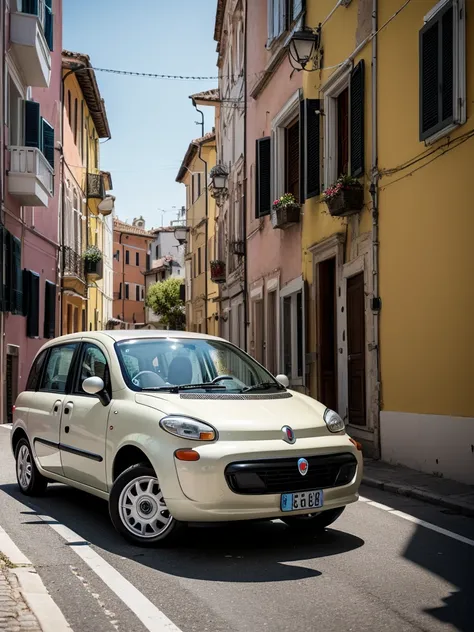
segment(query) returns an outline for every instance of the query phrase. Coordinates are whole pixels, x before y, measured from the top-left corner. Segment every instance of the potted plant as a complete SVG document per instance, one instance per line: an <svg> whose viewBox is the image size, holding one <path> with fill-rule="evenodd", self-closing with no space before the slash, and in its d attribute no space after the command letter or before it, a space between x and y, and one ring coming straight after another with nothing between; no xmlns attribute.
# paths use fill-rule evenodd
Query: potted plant
<svg viewBox="0 0 474 632"><path fill-rule="evenodd" d="M352 177L347 175L339 176L337 181L323 192L323 201L327 204L330 214L337 217L352 215L362 210L364 202L364 191L362 186L358 179Z"/></svg>
<svg viewBox="0 0 474 632"><path fill-rule="evenodd" d="M225 283L226 279L226 265L224 261L220 260L215 260L210 262L211 280L215 283Z"/></svg>
<svg viewBox="0 0 474 632"><path fill-rule="evenodd" d="M296 200L294 196L290 193L286 193L273 202L271 216L273 228L284 228L288 226L300 222L301 205Z"/></svg>
<svg viewBox="0 0 474 632"><path fill-rule="evenodd" d="M86 274L95 278L101 278L103 269L103 256L101 250L95 245L90 245L84 252L82 256L85 262Z"/></svg>

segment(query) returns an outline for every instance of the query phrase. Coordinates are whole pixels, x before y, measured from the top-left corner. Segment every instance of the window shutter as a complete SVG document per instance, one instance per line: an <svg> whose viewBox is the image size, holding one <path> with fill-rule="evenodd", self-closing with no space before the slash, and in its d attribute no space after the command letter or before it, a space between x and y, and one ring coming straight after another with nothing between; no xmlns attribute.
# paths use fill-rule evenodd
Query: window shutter
<svg viewBox="0 0 474 632"><path fill-rule="evenodd" d="M453 96L454 94L454 34L453 11L452 5L441 17L441 25L442 31L441 35L442 43L442 76L441 81L442 91L441 93L442 105L441 121L453 120L454 110Z"/></svg>
<svg viewBox="0 0 474 632"><path fill-rule="evenodd" d="M423 28L420 32L420 140L423 140L429 136L438 123L439 86L438 82L439 72L439 53L438 20L434 24L430 21Z"/></svg>
<svg viewBox="0 0 474 632"><path fill-rule="evenodd" d="M38 4L39 0L23 0L22 3L22 12L25 13L34 15L38 15Z"/></svg>
<svg viewBox="0 0 474 632"><path fill-rule="evenodd" d="M53 51L53 29L54 17L52 11L52 0L45 0L45 17L44 32L46 41L50 50Z"/></svg>
<svg viewBox="0 0 474 632"><path fill-rule="evenodd" d="M305 130L305 100L300 100L299 125L299 197L299 201L302 205L305 201L306 193L306 180L305 159L306 153Z"/></svg>
<svg viewBox="0 0 474 632"><path fill-rule="evenodd" d="M305 198L308 199L319 195L321 188L321 171L320 148L320 109L321 105L319 99L308 99L303 102L302 108L304 112L303 118L304 122L304 136L302 152L303 160L302 159L303 179L305 186Z"/></svg>
<svg viewBox="0 0 474 632"><path fill-rule="evenodd" d="M365 69L364 60L361 60L354 69L351 76L350 93L350 168L352 177L360 177L364 172L365 167L364 136L364 122L365 110L364 106L365 96Z"/></svg>
<svg viewBox="0 0 474 632"><path fill-rule="evenodd" d="M42 126L42 150L44 155L52 167L54 168L54 128L45 120L41 118Z"/></svg>
<svg viewBox="0 0 474 632"><path fill-rule="evenodd" d="M1 224L0 226L0 312L6 311L5 296L5 280L4 276L5 272L4 259L5 230Z"/></svg>
<svg viewBox="0 0 474 632"><path fill-rule="evenodd" d="M39 303L40 297L39 293L40 283L40 275L30 270L24 270L23 275L25 290L25 298L24 313L26 316L26 322L27 336L31 338L35 338L39 337Z"/></svg>
<svg viewBox="0 0 474 632"><path fill-rule="evenodd" d="M23 278L21 262L21 240L13 236L12 236L11 240L12 250L11 248L12 266L12 279L11 314L20 314L20 315L24 313L23 300Z"/></svg>
<svg viewBox="0 0 474 632"><path fill-rule="evenodd" d="M45 281L45 301L44 324L44 338L55 338L56 316L56 285L49 281Z"/></svg>
<svg viewBox="0 0 474 632"><path fill-rule="evenodd" d="M256 218L270 214L271 208L271 140L269 136L256 140Z"/></svg>
<svg viewBox="0 0 474 632"><path fill-rule="evenodd" d="M40 104L34 101L25 101L25 147L33 147L40 148L41 127L40 108Z"/></svg>

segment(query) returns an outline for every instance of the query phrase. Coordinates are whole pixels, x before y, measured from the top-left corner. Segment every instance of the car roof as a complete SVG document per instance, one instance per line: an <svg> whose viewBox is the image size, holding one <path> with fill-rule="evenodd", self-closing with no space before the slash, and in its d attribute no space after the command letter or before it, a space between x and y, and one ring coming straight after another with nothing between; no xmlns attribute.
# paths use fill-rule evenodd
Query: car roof
<svg viewBox="0 0 474 632"><path fill-rule="evenodd" d="M65 343L80 340L84 338L101 340L105 342L107 338L115 341L135 339L166 339L171 338L213 340L220 340L226 342L221 338L205 334L194 332L163 330L132 330L115 330L87 331L64 335L50 341L46 346L61 343Z"/></svg>

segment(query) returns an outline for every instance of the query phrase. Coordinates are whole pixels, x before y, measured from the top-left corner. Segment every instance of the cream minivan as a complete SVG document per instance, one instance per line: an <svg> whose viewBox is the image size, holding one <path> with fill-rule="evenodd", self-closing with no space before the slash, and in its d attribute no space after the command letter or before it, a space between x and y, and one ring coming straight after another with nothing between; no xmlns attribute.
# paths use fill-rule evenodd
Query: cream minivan
<svg viewBox="0 0 474 632"><path fill-rule="evenodd" d="M273 377L251 357L225 340L200 334L182 332L122 330L71 334L46 343L36 356L24 391L17 397L11 440L20 490L27 496L44 492L49 481L64 483L108 500L112 523L123 536L137 545L154 545L171 541L187 523L279 519L294 529L315 531L327 527L339 517L346 505L357 500L363 465L360 445L346 434L344 424L339 415L313 399L289 389L285 376Z"/></svg>

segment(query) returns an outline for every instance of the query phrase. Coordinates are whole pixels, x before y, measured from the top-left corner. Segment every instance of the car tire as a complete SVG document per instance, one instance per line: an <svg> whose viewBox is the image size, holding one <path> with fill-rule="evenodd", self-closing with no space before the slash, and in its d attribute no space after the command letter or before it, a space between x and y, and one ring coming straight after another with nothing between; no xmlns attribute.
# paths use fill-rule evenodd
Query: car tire
<svg viewBox="0 0 474 632"><path fill-rule="evenodd" d="M18 443L15 450L16 472L17 482L21 492L25 495L30 496L39 496L44 493L48 484L48 480L39 472L36 466L29 441L25 438L21 438Z"/></svg>
<svg viewBox="0 0 474 632"><path fill-rule="evenodd" d="M186 525L172 517L163 498L157 476L154 470L147 464L134 464L118 476L113 485L109 498L109 511L112 523L117 531L130 542L139 546L148 547L167 546L175 542Z"/></svg>
<svg viewBox="0 0 474 632"><path fill-rule="evenodd" d="M341 508L332 509L309 515L303 515L281 518L282 521L288 526L299 531L310 532L323 530L337 520L344 511L345 507L339 507Z"/></svg>

